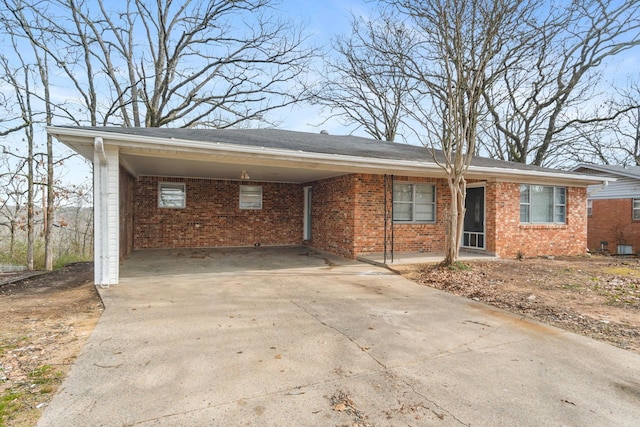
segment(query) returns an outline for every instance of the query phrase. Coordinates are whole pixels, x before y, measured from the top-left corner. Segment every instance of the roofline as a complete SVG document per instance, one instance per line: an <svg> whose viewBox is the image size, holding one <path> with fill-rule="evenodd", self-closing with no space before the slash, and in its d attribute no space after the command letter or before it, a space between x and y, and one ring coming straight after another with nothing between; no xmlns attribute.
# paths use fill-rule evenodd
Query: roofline
<svg viewBox="0 0 640 427"><path fill-rule="evenodd" d="M625 173L622 171L606 169L606 165L601 165L582 163L571 169L574 171L581 168L586 168L595 170L599 172L608 173L623 176L634 179L640 179L639 174Z"/></svg>
<svg viewBox="0 0 640 427"><path fill-rule="evenodd" d="M70 137L81 145L90 145L93 152L93 139L100 137L108 144L127 148L150 149L170 149L176 152L209 154L214 153L225 156L251 155L274 161L285 161L293 163L303 163L310 160L315 164L330 166L337 169L350 168L372 171L376 170L413 175L446 176L442 168L433 161L414 161L374 158L333 154L316 153L299 150L250 146L242 146L218 142L196 141L187 139L163 138L112 132L105 132L80 128L47 126L46 131L71 148L76 148L72 141L67 142L59 136ZM606 182L605 178L591 175L584 175L556 170L550 171L528 170L497 167L482 167L473 165L469 167L466 177L471 179L484 177L507 178L534 178L550 182L560 182L578 185L588 185Z"/></svg>

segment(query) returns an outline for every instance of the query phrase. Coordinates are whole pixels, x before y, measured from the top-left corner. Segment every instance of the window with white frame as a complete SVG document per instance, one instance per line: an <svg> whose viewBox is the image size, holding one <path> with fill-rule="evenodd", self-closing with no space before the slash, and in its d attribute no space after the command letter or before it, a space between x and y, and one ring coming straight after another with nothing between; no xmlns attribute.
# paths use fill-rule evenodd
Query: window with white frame
<svg viewBox="0 0 640 427"><path fill-rule="evenodd" d="M394 183L393 188L393 220L396 222L435 222L436 204L436 195L435 186L431 184L405 183Z"/></svg>
<svg viewBox="0 0 640 427"><path fill-rule="evenodd" d="M640 199L633 199L633 220L640 220Z"/></svg>
<svg viewBox="0 0 640 427"><path fill-rule="evenodd" d="M165 182L159 182L158 189L158 208L185 208L186 204L186 187L185 183Z"/></svg>
<svg viewBox="0 0 640 427"><path fill-rule="evenodd" d="M593 200L589 199L588 201L587 199L587 214L589 217L593 216Z"/></svg>
<svg viewBox="0 0 640 427"><path fill-rule="evenodd" d="M262 209L262 187L260 186L240 185L240 209L247 210L258 210Z"/></svg>
<svg viewBox="0 0 640 427"><path fill-rule="evenodd" d="M558 187L526 184L520 186L520 223L566 223L566 187Z"/></svg>

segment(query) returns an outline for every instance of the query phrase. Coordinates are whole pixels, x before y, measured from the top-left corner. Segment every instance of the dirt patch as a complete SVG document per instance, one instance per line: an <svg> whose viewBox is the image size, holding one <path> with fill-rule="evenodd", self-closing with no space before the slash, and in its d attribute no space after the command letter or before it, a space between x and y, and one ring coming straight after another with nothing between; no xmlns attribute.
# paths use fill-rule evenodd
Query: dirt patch
<svg viewBox="0 0 640 427"><path fill-rule="evenodd" d="M419 283L499 307L509 311L537 319L551 325L610 343L624 349L640 353L640 260L633 258L594 257L484 261L459 264L457 269L439 267L435 265L421 264L393 266L395 270L406 277Z"/></svg>
<svg viewBox="0 0 640 427"><path fill-rule="evenodd" d="M0 426L33 426L39 419L41 412L53 396L93 329L103 309L103 305L93 283L93 268L91 263L76 263L50 273L33 275L27 272L0 277Z"/></svg>

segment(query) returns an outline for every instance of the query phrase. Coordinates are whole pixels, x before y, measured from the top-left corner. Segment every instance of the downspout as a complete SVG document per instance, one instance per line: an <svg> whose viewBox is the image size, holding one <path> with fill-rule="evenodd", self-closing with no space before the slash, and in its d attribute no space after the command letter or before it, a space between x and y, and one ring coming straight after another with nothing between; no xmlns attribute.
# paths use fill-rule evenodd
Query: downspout
<svg viewBox="0 0 640 427"><path fill-rule="evenodd" d="M604 181L603 181L601 185L595 189L590 192L587 193L587 199L593 195L605 189L608 185L608 181L606 180Z"/></svg>
<svg viewBox="0 0 640 427"><path fill-rule="evenodd" d="M393 193L393 189L394 181L395 179L393 173L391 176L391 220L390 218L391 226L391 262L393 265L394 259L394 214Z"/></svg>
<svg viewBox="0 0 640 427"><path fill-rule="evenodd" d="M94 221L97 222L98 226L94 233L98 241L96 246L98 259L94 256L96 267L100 270L96 278L98 279L96 284L104 288L109 288L109 265L108 242L108 237L106 233L108 229L108 164L106 154L104 150L104 143L101 137L94 138L94 171L97 167L98 188L94 188Z"/></svg>
<svg viewBox="0 0 640 427"><path fill-rule="evenodd" d="M387 256L387 236L388 206L387 199L388 185L387 180L388 182L387 174L385 174L383 181L383 213L384 217L383 246L383 262L386 266Z"/></svg>

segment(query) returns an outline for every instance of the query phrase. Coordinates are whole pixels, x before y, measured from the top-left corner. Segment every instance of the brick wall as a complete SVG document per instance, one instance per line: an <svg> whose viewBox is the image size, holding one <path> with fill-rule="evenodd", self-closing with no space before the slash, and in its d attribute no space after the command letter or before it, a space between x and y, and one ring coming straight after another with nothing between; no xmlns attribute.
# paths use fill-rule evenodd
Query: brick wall
<svg viewBox="0 0 640 427"><path fill-rule="evenodd" d="M134 248L207 247L252 245L257 242L264 244L302 244L303 224L303 186L312 185L312 239L309 243L312 247L350 258L363 254L384 252L384 177L380 175L352 174L319 181L304 185L249 182L141 177L135 183L134 228ZM527 256L584 254L587 246L586 231L586 188L567 187L567 223L563 225L538 225L520 224L520 185L516 183L486 182L486 250L505 258L514 257L520 252ZM446 209L451 199L445 179L395 177L396 181L433 183L436 187L436 222L432 224L394 224L394 252L442 252L444 248ZM157 207L158 181L186 183L186 209L161 209ZM263 210L239 210L239 188L241 184L263 185ZM391 192L387 194L390 207ZM594 215L598 212L594 203ZM391 229L388 225L389 241Z"/></svg>
<svg viewBox="0 0 640 427"><path fill-rule="evenodd" d="M121 259L127 257L133 249L134 231L133 219L134 217L134 206L135 180L124 168L120 167L119 174L119 189L120 241L119 247Z"/></svg>
<svg viewBox="0 0 640 427"><path fill-rule="evenodd" d="M317 249L333 253L350 258L354 258L354 225L355 203L355 175L346 175L310 183L312 190L312 238L310 244Z"/></svg>
<svg viewBox="0 0 640 427"><path fill-rule="evenodd" d="M425 183L434 184L436 188L436 223L393 223L393 251L398 252L440 252L444 251L445 221L445 210L450 201L450 195L445 179L437 179L395 176L393 181L397 182ZM355 247L355 254L380 253L384 251L384 177L377 175L358 175L356 183L358 188L356 210L356 230L358 230ZM390 207L392 194L389 190L388 201ZM387 230L389 235L391 231L390 225ZM388 235L389 243L392 238ZM388 245L388 250L392 249Z"/></svg>
<svg viewBox="0 0 640 427"><path fill-rule="evenodd" d="M225 246L251 246L258 242L264 245L302 244L303 186L294 184L228 181L201 179L184 179L149 177L142 176L135 183L134 229L134 248L220 247ZM160 182L186 182L186 208L181 209L158 208L158 183ZM263 208L259 210L239 210L239 187L241 185L261 185L263 192Z"/></svg>
<svg viewBox="0 0 640 427"><path fill-rule="evenodd" d="M311 245L316 248L349 257L355 257L362 254L380 253L384 251L384 175L355 174L333 178L312 183L312 238ZM432 224L401 224L397 223L393 226L394 242L394 252L442 252L445 228L443 211L450 199L448 187L445 180L437 179L402 177L393 177L397 181L433 183L436 187L436 222ZM391 250L391 228L390 223L387 228L388 245L387 250ZM389 209L391 202L391 190L387 196Z"/></svg>
<svg viewBox="0 0 640 427"><path fill-rule="evenodd" d="M516 256L519 252L526 256L565 255L579 255L585 253L587 247L586 232L587 228L586 219L586 188L574 187L567 187L567 215L566 224L520 224L520 184L500 182L494 183L489 182L487 188L487 250L496 253L503 258L511 258Z"/></svg>
<svg viewBox="0 0 640 427"><path fill-rule="evenodd" d="M588 248L592 251L596 251L600 250L600 242L605 241L609 242L607 248L610 253L617 253L617 245L621 244L626 245L632 245L634 254L640 251L640 221L634 221L632 213L632 199L607 199L605 200L593 200L592 209L592 216L588 218Z"/></svg>

